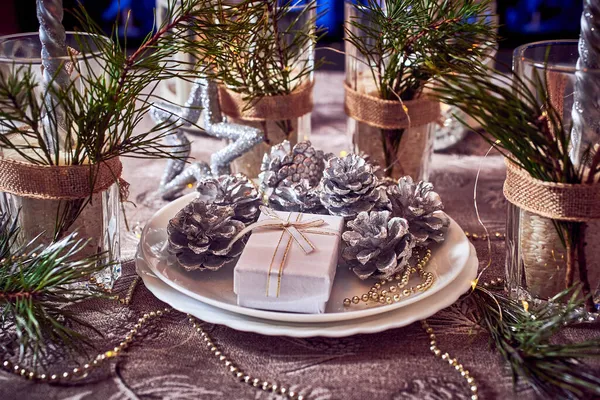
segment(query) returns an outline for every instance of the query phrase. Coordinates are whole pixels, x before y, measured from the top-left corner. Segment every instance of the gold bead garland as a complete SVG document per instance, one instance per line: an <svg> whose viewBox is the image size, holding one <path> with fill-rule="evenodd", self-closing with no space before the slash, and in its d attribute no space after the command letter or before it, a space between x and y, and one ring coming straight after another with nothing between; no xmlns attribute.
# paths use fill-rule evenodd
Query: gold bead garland
<svg viewBox="0 0 600 400"><path fill-rule="evenodd" d="M362 295L344 299L343 303L345 307L362 302L367 303L370 301L382 304L391 304L395 302L399 302L403 297L408 297L416 293L426 291L432 286L434 278L433 274L424 269L431 257L431 250L427 249L425 256L422 259L418 254L417 259L416 267L406 267L405 271L401 274L397 274L392 277L382 280L376 283L371 287L369 292ZM423 283L421 283L409 288L405 288L408 284L410 277L412 273L418 273ZM392 283L395 280L400 282L394 283L386 289L385 285Z"/></svg>
<svg viewBox="0 0 600 400"><path fill-rule="evenodd" d="M202 339L205 345L209 350L228 370L236 379L253 387L291 399L298 400L304 400L304 396L289 389L287 385L282 385L253 377L242 370L227 357L213 341L206 331L202 327L193 316L188 314L188 320Z"/></svg>
<svg viewBox="0 0 600 400"><path fill-rule="evenodd" d="M2 368L17 375L19 375L31 380L54 382L75 380L86 378L91 371L101 366L105 361L119 356L127 349L141 329L146 324L150 321L161 317L169 313L173 310L169 308L145 313L117 346L110 350L100 353L89 362L70 370L57 374L38 373L28 368L14 364L9 360L2 361Z"/></svg>
<svg viewBox="0 0 600 400"><path fill-rule="evenodd" d="M468 385L471 395L470 400L478 400L478 386L475 380L467 369L464 368L463 364L459 363L457 359L450 356L450 354L446 352L444 353L439 349L434 331L429 325L427 320L421 321L422 327L428 335L430 342L430 351L436 356L447 362L451 366L464 378Z"/></svg>
<svg viewBox="0 0 600 400"><path fill-rule="evenodd" d="M431 250L427 249L426 255L421 259L418 255L416 267L406 268L403 274L397 274L393 277L374 284L370 291L359 296L344 300L344 306L372 301L384 304L390 304L415 293L424 291L430 288L433 283L433 274L424 270L431 257ZM127 349L144 325L172 311L169 307L159 310L144 314L119 344L111 350L99 354L88 363L58 374L37 373L25 367L14 364L9 360L4 360L1 366L6 370L27 379L54 382L75 380L86 378L92 370L101 366L105 361L119 356ZM188 319L209 350L228 370L236 379L253 387L291 399L300 400L305 399L302 395L290 390L287 386L255 378L241 370L216 346L207 332L200 326L195 318L188 314ZM478 387L475 380L459 361L438 349L435 333L425 319L421 325L430 338L430 350L436 356L448 362L467 382L471 395L471 400L478 400ZM140 278L138 275L129 287L125 297L113 296L112 298L125 305L129 304ZM411 274L418 272L423 282L413 287L405 289ZM471 235L466 231L467 237L472 240L482 239L487 241L488 235ZM96 284L104 293L112 293L109 289L90 278L90 282ZM394 280L400 281L396 284L391 285L387 291L384 286ZM485 287L501 283L494 280L489 284L484 282ZM495 237L500 240L506 236L496 232Z"/></svg>

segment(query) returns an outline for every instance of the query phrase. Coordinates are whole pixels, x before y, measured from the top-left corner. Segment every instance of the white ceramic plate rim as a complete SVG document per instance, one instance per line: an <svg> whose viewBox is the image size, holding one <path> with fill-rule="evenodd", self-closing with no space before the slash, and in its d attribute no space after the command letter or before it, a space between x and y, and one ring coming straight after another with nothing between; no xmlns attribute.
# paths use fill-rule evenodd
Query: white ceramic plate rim
<svg viewBox="0 0 600 400"><path fill-rule="evenodd" d="M465 267L454 281L435 296L396 310L368 317L347 321L323 323L286 323L245 316L240 314L229 312L194 299L174 289L155 276L143 259L139 257L136 260L136 268L147 288L160 300L183 312L188 313L208 323L223 325L236 330L270 336L285 336L298 338L319 337L344 337L359 334L369 334L381 332L391 329L403 327L427 318L448 307L457 301L461 295L468 291L473 280L477 276L478 264L477 254L473 246L469 243L470 255Z"/></svg>
<svg viewBox="0 0 600 400"><path fill-rule="evenodd" d="M360 310L344 312L315 314L302 314L271 311L248 308L225 302L220 301L191 290L168 278L151 262L147 262L148 268L160 279L174 289L190 297L215 307L231 312L257 318L286 322L309 323L318 323L349 320L371 316L401 308L423 300L437 293L457 278L465 267L469 257L467 256L463 265L452 269L443 282L435 284L428 290L397 303ZM141 254L146 260L148 256L144 250L147 233L154 220L161 217L161 215L173 209L177 212L196 197L196 193L191 193L164 206L149 219L142 232L140 242ZM467 245L465 250L469 251L469 242L462 229L451 217L447 235L456 230L461 232L460 240L452 245L459 246ZM447 241L440 246L450 246Z"/></svg>

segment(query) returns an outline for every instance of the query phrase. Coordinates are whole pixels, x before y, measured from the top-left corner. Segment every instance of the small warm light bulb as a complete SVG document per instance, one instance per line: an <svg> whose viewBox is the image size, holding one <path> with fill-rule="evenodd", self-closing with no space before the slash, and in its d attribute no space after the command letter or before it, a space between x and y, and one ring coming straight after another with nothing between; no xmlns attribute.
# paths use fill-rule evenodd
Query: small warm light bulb
<svg viewBox="0 0 600 400"><path fill-rule="evenodd" d="M347 151L343 150L341 151L340 152L340 157L343 157L347 156L348 152L347 154Z"/></svg>
<svg viewBox="0 0 600 400"><path fill-rule="evenodd" d="M193 188L193 184L189 183L187 184L187 188Z"/></svg>
<svg viewBox="0 0 600 400"><path fill-rule="evenodd" d="M471 283L472 290L476 290L475 289L478 283L478 279L474 279L476 280L472 280Z"/></svg>

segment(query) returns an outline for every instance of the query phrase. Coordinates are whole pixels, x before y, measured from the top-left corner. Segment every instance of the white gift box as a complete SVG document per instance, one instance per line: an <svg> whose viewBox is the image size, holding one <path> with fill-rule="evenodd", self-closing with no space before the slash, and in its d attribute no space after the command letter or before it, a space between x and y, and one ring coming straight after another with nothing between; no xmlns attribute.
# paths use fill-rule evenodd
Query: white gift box
<svg viewBox="0 0 600 400"><path fill-rule="evenodd" d="M330 294L336 271L340 241L344 221L342 217L276 211L262 207L260 216L234 270L234 291L237 295L237 302L240 306L267 310L306 313L323 313Z"/></svg>

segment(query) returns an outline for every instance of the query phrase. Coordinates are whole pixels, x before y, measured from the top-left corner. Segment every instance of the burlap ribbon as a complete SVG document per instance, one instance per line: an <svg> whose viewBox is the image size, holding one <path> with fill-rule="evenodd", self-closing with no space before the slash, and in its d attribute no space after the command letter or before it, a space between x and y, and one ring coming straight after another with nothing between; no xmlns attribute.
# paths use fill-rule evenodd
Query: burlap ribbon
<svg viewBox="0 0 600 400"><path fill-rule="evenodd" d="M441 114L440 103L425 97L414 100L401 102L392 100L386 100L367 94L358 92L345 83L345 113L356 120L381 129L403 129L411 127L418 127L439 120Z"/></svg>
<svg viewBox="0 0 600 400"><path fill-rule="evenodd" d="M505 196L508 201L522 209L544 217L558 220L583 222L600 218L600 184L587 185L583 184L566 184L542 181L531 177L527 172L508 160L506 160L507 174L503 190Z"/></svg>
<svg viewBox="0 0 600 400"><path fill-rule="evenodd" d="M25 197L52 200L71 200L85 198L91 194L107 190L115 181L120 183L122 197L126 197L127 183L120 179L122 171L122 165L119 159L115 157L99 164L90 165L57 166L39 165L7 159L0 159L0 192L6 192Z"/></svg>
<svg viewBox="0 0 600 400"><path fill-rule="evenodd" d="M312 91L314 84L306 82L291 93L286 95L265 96L249 104L242 94L233 91L223 86L219 86L219 98L221 110L227 116L248 121L276 121L292 119L300 117L312 111L313 107Z"/></svg>

